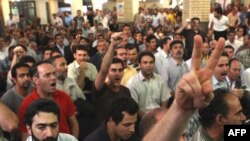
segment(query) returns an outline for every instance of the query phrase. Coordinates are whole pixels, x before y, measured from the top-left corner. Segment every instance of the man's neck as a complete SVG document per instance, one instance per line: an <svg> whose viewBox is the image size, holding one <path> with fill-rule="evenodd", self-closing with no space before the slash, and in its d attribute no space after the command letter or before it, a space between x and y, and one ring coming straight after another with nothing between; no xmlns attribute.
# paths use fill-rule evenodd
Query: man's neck
<svg viewBox="0 0 250 141"><path fill-rule="evenodd" d="M182 64L182 60L183 62L182 58L173 58L176 62L178 65Z"/></svg>
<svg viewBox="0 0 250 141"><path fill-rule="evenodd" d="M22 97L26 97L29 93L28 89L29 91L28 87L27 89L22 88L18 86L15 86L15 90L17 94L21 95Z"/></svg>
<svg viewBox="0 0 250 141"><path fill-rule="evenodd" d="M112 129L112 125L109 124L112 124L108 122L106 123L107 133L109 137L110 141L119 141L122 140L117 137Z"/></svg>
<svg viewBox="0 0 250 141"><path fill-rule="evenodd" d="M54 93L46 93L40 90L41 89L36 89L36 90L38 94L41 98L49 99L53 99L52 94Z"/></svg>
<svg viewBox="0 0 250 141"><path fill-rule="evenodd" d="M150 75L146 75L142 73L142 74L146 80L148 80L152 78L153 76L153 71Z"/></svg>
<svg viewBox="0 0 250 141"><path fill-rule="evenodd" d="M112 83L108 80L106 83L107 85L112 91L117 92L120 90L121 85L114 85L114 83Z"/></svg>
<svg viewBox="0 0 250 141"><path fill-rule="evenodd" d="M223 127L214 127L213 125L213 127L205 129L205 131L212 140L213 138L213 141L222 141L223 140L223 136L222 132L218 131L221 130L219 129Z"/></svg>

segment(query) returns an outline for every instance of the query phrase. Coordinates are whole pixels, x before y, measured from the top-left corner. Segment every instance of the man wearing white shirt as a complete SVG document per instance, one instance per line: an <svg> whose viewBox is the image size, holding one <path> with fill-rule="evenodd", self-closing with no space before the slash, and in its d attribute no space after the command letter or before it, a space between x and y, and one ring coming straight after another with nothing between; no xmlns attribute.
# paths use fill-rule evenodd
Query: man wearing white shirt
<svg viewBox="0 0 250 141"><path fill-rule="evenodd" d="M229 90L229 82L227 80L227 75L229 68L229 59L227 54L223 52L215 68L213 73L212 80L213 90L220 89Z"/></svg>
<svg viewBox="0 0 250 141"><path fill-rule="evenodd" d="M161 44L160 48L157 53L154 54L155 58L155 62L154 71L155 73L159 74L161 70L164 63L166 62L167 58L169 58L170 54L170 48L169 46L171 42L171 40L168 36L166 39L165 37L162 41L162 46Z"/></svg>
<svg viewBox="0 0 250 141"><path fill-rule="evenodd" d="M234 48L234 53L238 51L236 50L240 49L238 48L243 45L243 42L241 42L237 40L235 40L235 36L236 34L235 30L230 30L228 36L228 40L225 41L225 46L230 45Z"/></svg>
<svg viewBox="0 0 250 141"><path fill-rule="evenodd" d="M212 20L210 28L211 29L215 30L214 31L214 39L217 40L221 37L224 37L222 38L227 39L227 32L229 21L227 17L223 15L223 11L221 7L216 7L214 10L214 18L212 18Z"/></svg>

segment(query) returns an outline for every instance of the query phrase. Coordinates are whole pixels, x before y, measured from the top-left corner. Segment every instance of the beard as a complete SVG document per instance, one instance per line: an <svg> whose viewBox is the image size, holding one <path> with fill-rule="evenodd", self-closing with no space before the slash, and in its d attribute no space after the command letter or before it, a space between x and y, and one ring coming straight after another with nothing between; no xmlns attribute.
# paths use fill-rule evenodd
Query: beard
<svg viewBox="0 0 250 141"><path fill-rule="evenodd" d="M58 134L56 137L48 137L43 140L40 140L34 135L32 129L31 132L32 141L57 141Z"/></svg>

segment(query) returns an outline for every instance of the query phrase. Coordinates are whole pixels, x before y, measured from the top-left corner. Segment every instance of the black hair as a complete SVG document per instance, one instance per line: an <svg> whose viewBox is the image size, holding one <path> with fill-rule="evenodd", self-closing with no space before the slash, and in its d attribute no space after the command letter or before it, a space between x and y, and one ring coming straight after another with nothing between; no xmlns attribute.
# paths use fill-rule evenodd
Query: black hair
<svg viewBox="0 0 250 141"><path fill-rule="evenodd" d="M151 43L149 42L153 39L155 39L157 42L157 38L152 34L151 34L147 36L146 41L147 43Z"/></svg>
<svg viewBox="0 0 250 141"><path fill-rule="evenodd" d="M155 57L152 52L146 51L141 52L138 56L138 62L141 63L141 59L145 56L151 56L149 57L153 58L153 59L155 63Z"/></svg>
<svg viewBox="0 0 250 141"><path fill-rule="evenodd" d="M110 64L116 64L120 63L124 69L124 64L122 60L116 57L115 56L112 60L112 63Z"/></svg>
<svg viewBox="0 0 250 141"><path fill-rule="evenodd" d="M46 48L43 48L42 52L43 56L47 50L50 50L52 53L53 49L49 47L44 47Z"/></svg>
<svg viewBox="0 0 250 141"><path fill-rule="evenodd" d="M57 55L52 57L48 60L51 64L54 64L55 60L59 58L65 58L61 55Z"/></svg>
<svg viewBox="0 0 250 141"><path fill-rule="evenodd" d="M160 40L159 44L162 49L163 47L163 45L168 43L170 39L171 41L171 38L170 37L166 37L164 38L161 40Z"/></svg>
<svg viewBox="0 0 250 141"><path fill-rule="evenodd" d="M88 51L87 46L82 45L78 45L74 48L73 49L73 53L75 54L77 50L81 50L87 52L88 54Z"/></svg>
<svg viewBox="0 0 250 141"><path fill-rule="evenodd" d="M107 122L110 118L117 124L122 120L124 116L123 112L125 112L129 114L129 115L133 115L137 113L139 108L138 104L130 97L127 97L125 96L120 95L116 97L108 104L106 113L107 113L105 121Z"/></svg>
<svg viewBox="0 0 250 141"><path fill-rule="evenodd" d="M221 89L218 89L213 92L214 93L214 97L212 101L210 103L208 107L199 110L200 119L199 119L201 123L204 127L204 128L208 128L212 126L216 121L216 117L219 113L220 114L224 117L226 117L227 116L229 111L229 107L228 103L226 99L227 96L230 95L229 91Z"/></svg>
<svg viewBox="0 0 250 141"><path fill-rule="evenodd" d="M38 99L32 102L30 106L29 105L25 112L24 117L24 123L27 125L31 126L33 121L34 116L40 112L52 113L58 117L58 123L60 119L60 109L58 105L52 100L41 98L39 99Z"/></svg>
<svg viewBox="0 0 250 141"><path fill-rule="evenodd" d="M236 61L240 63L240 60L236 58L231 58L229 61L229 69L231 66L232 62Z"/></svg>
<svg viewBox="0 0 250 141"><path fill-rule="evenodd" d="M220 7L216 7L214 10L215 12L221 15L223 14L223 9Z"/></svg>
<svg viewBox="0 0 250 141"><path fill-rule="evenodd" d="M24 67L28 68L29 69L30 68L29 65L25 64L26 63L18 62L20 63L16 63L11 69L11 76L14 78L16 78L17 74L17 69Z"/></svg>
<svg viewBox="0 0 250 141"><path fill-rule="evenodd" d="M137 53L139 53L139 45L135 44L128 43L127 45L126 43L125 49L132 50L132 49L136 49Z"/></svg>
<svg viewBox="0 0 250 141"><path fill-rule="evenodd" d="M19 62L26 63L31 63L35 64L36 63L35 59L31 56L27 55L28 56L23 56L20 60Z"/></svg>
<svg viewBox="0 0 250 141"><path fill-rule="evenodd" d="M176 41L172 41L170 45L170 49L172 49L174 45L179 44L181 44L184 49L184 47L183 42L178 40L174 40Z"/></svg>
<svg viewBox="0 0 250 141"><path fill-rule="evenodd" d="M228 48L226 49L232 49L234 51L235 50L233 46L229 45L226 45L224 49Z"/></svg>
<svg viewBox="0 0 250 141"><path fill-rule="evenodd" d="M20 44L18 44L13 48L20 47L22 47L27 53L27 48L24 46Z"/></svg>

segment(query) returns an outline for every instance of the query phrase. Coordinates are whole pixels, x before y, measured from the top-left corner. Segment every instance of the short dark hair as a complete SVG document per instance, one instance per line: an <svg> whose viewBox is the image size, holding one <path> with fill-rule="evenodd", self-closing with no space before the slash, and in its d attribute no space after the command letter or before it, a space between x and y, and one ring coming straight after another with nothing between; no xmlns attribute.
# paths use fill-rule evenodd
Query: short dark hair
<svg viewBox="0 0 250 141"><path fill-rule="evenodd" d="M30 68L29 65L25 64L26 63L18 62L20 63L16 63L11 69L11 76L14 78L16 78L17 74L17 69L24 67L28 68L29 69Z"/></svg>
<svg viewBox="0 0 250 141"><path fill-rule="evenodd" d="M174 40L176 41L172 41L170 45L170 49L172 49L175 44L181 44L184 49L184 47L183 42L178 40Z"/></svg>
<svg viewBox="0 0 250 141"><path fill-rule="evenodd" d="M129 50L136 49L136 50L139 54L139 46L137 44L133 44L130 43L126 44L125 49Z"/></svg>
<svg viewBox="0 0 250 141"><path fill-rule="evenodd" d="M10 52L14 50L13 49L17 46L12 45L14 46L10 46L8 49L8 54L12 53Z"/></svg>
<svg viewBox="0 0 250 141"><path fill-rule="evenodd" d="M22 47L27 53L27 48L24 46L20 44L17 44L14 48L21 46L19 47Z"/></svg>
<svg viewBox="0 0 250 141"><path fill-rule="evenodd" d="M194 22L196 20L200 21L200 18L198 17L195 17L191 18L191 21Z"/></svg>
<svg viewBox="0 0 250 141"><path fill-rule="evenodd" d="M146 41L148 43L153 39L155 39L157 42L157 38L152 34L151 34L147 36Z"/></svg>
<svg viewBox="0 0 250 141"><path fill-rule="evenodd" d="M19 62L26 63L31 63L35 64L36 63L35 59L31 56L27 55L28 56L23 56L20 60Z"/></svg>
<svg viewBox="0 0 250 141"><path fill-rule="evenodd" d="M129 27L131 30L131 26L128 24L124 24L122 27L122 31L125 27Z"/></svg>
<svg viewBox="0 0 250 141"><path fill-rule="evenodd" d="M82 45L77 45L74 49L73 47L73 51L74 55L77 51L77 50L81 50L87 52L88 54L88 50L86 46Z"/></svg>
<svg viewBox="0 0 250 141"><path fill-rule="evenodd" d="M232 49L234 51L235 50L233 46L229 45L227 45L226 44L225 49L227 48L228 49Z"/></svg>
<svg viewBox="0 0 250 141"><path fill-rule="evenodd" d="M37 63L30 68L30 73L31 77L35 77L33 76L39 77L38 70L37 68L41 65L46 64L51 64L52 65L49 61L45 60L46 61L41 61Z"/></svg>
<svg viewBox="0 0 250 141"><path fill-rule="evenodd" d="M160 47L163 48L163 45L168 43L170 39L171 41L171 38L170 37L166 37L161 40L160 41Z"/></svg>
<svg viewBox="0 0 250 141"><path fill-rule="evenodd" d="M236 61L240 63L240 60L236 58L231 58L229 61L229 69L231 66L232 62Z"/></svg>
<svg viewBox="0 0 250 141"><path fill-rule="evenodd" d="M55 40L58 36L62 36L63 35L59 33L55 35Z"/></svg>
<svg viewBox="0 0 250 141"><path fill-rule="evenodd" d="M52 100L41 98L38 99L32 102L30 106L26 109L24 116L24 123L27 125L31 126L33 121L34 116L40 112L52 113L56 115L58 118L58 122L60 119L60 109L58 105Z"/></svg>
<svg viewBox="0 0 250 141"><path fill-rule="evenodd" d="M110 64L116 64L120 63L124 69L124 64L122 60L116 57L115 56L112 60L112 63Z"/></svg>
<svg viewBox="0 0 250 141"><path fill-rule="evenodd" d="M223 11L221 7L216 7L214 10L215 12L221 15L223 14Z"/></svg>
<svg viewBox="0 0 250 141"><path fill-rule="evenodd" d="M63 58L65 57L61 55L57 55L52 57L49 59L49 62L52 64L54 64L55 60L59 58Z"/></svg>
<svg viewBox="0 0 250 141"><path fill-rule="evenodd" d="M153 59L155 63L155 57L152 52L146 51L141 52L138 56L138 62L141 63L141 59L145 56L151 56L149 57L153 58Z"/></svg>
<svg viewBox="0 0 250 141"><path fill-rule="evenodd" d="M108 104L106 113L107 113L105 121L107 122L110 118L117 124L122 120L124 116L123 112L127 112L128 114L133 115L137 113L139 108L138 104L130 97L122 96L124 95L120 95L116 97Z"/></svg>
<svg viewBox="0 0 250 141"><path fill-rule="evenodd" d="M53 49L49 47L44 47L46 48L43 48L42 52L43 56L47 50L50 50L52 53Z"/></svg>
<svg viewBox="0 0 250 141"><path fill-rule="evenodd" d="M221 89L218 89L213 92L214 93L214 97L212 101L210 103L208 107L199 110L200 119L199 119L202 125L206 128L208 128L212 126L215 122L216 117L219 113L220 114L224 117L226 117L228 114L229 110L229 106L227 100L226 102L226 97L231 94L229 91Z"/></svg>

